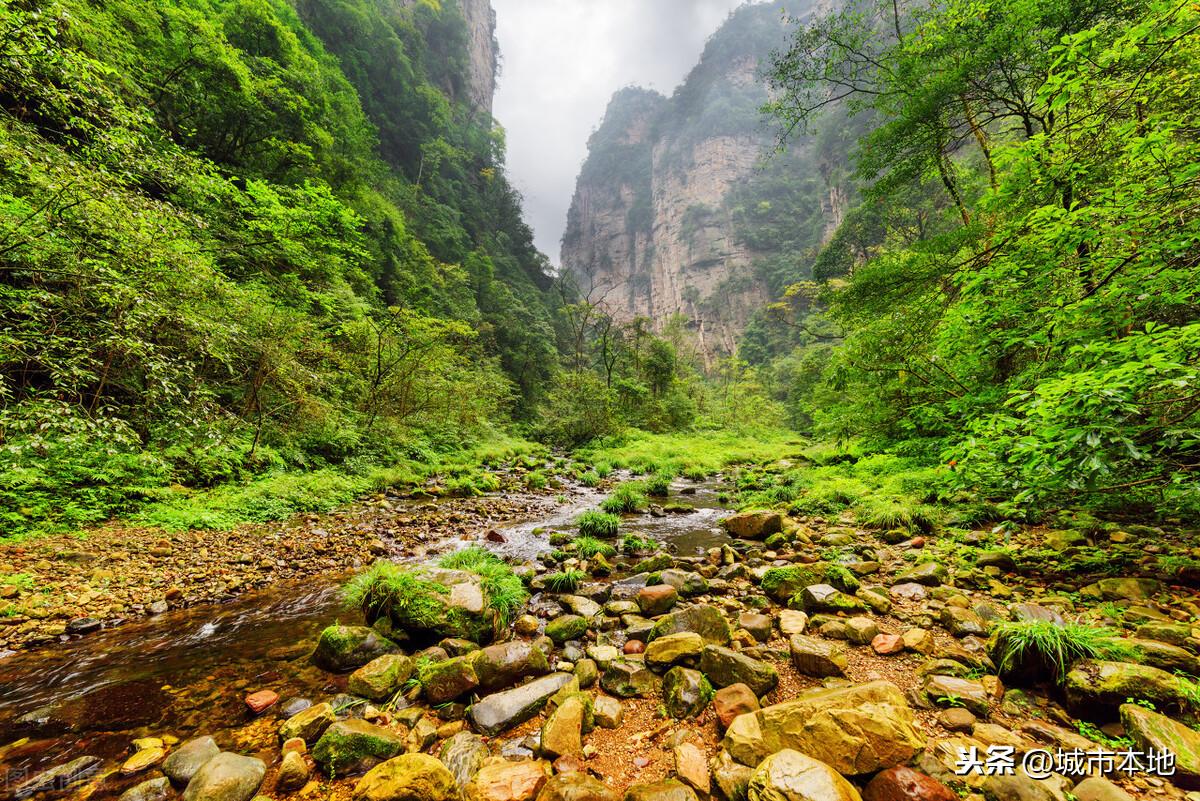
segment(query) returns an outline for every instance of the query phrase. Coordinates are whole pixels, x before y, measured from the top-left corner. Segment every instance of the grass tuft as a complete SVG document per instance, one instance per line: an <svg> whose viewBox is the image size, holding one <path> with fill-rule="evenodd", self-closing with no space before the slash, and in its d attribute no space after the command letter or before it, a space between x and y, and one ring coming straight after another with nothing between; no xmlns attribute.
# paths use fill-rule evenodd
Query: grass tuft
<svg viewBox="0 0 1200 801"><path fill-rule="evenodd" d="M619 515L598 511L585 511L577 518L576 522L580 536L607 538L617 536L620 521Z"/></svg>
<svg viewBox="0 0 1200 801"><path fill-rule="evenodd" d="M611 514L634 513L640 511L646 507L647 501L640 482L627 482L620 485L606 498L600 504L602 510Z"/></svg>
<svg viewBox="0 0 1200 801"><path fill-rule="evenodd" d="M547 588L556 593L573 593L586 578L586 574L581 570L571 568L562 571L547 575L544 580Z"/></svg>
<svg viewBox="0 0 1200 801"><path fill-rule="evenodd" d="M585 558L591 558L598 554L608 557L616 555L616 549L611 545L595 537L589 536L581 536L574 539L573 543L579 556Z"/></svg>
<svg viewBox="0 0 1200 801"><path fill-rule="evenodd" d="M515 574L511 567L496 555L479 546L473 546L444 556L437 563L442 568L467 570L481 577L483 590L491 607L497 610L502 625L508 625L528 600L529 595L520 577Z"/></svg>
<svg viewBox="0 0 1200 801"><path fill-rule="evenodd" d="M1068 623L1061 626L1045 621L1022 621L1018 622L1002 622L995 627L989 645L989 652L1002 675L1014 675L1031 678L1048 677L1061 685L1071 664L1082 659L1100 659L1120 661L1139 661L1136 648L1120 638L1120 633L1113 629L1077 623Z"/></svg>

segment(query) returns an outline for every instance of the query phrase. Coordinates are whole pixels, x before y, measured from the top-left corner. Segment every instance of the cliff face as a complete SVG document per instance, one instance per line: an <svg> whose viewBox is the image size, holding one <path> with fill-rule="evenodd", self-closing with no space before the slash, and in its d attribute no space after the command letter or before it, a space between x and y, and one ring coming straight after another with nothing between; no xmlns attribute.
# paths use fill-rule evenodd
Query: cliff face
<svg viewBox="0 0 1200 801"><path fill-rule="evenodd" d="M495 36L496 18L490 0L458 0L467 26L469 66L469 99L473 108L491 113L496 84L496 75L498 64L498 47Z"/></svg>
<svg viewBox="0 0 1200 801"><path fill-rule="evenodd" d="M579 176L562 244L561 265L575 276L583 295L622 322L646 316L659 328L677 314L684 316L708 365L733 352L749 318L771 298L779 283L765 264L797 249L794 237L761 236L761 217L779 213L773 185L781 170L799 181L813 201L814 246L834 228L846 201L833 181L837 169L822 170L814 143L802 141L785 159L766 159L774 144L774 129L758 110L768 97L759 71L772 50L783 45L787 29L781 15L806 16L814 10L808 0L741 7L709 41L699 63L670 99L642 89L623 89L613 97L602 123L589 141L589 154ZM799 264L791 280L805 277Z"/></svg>

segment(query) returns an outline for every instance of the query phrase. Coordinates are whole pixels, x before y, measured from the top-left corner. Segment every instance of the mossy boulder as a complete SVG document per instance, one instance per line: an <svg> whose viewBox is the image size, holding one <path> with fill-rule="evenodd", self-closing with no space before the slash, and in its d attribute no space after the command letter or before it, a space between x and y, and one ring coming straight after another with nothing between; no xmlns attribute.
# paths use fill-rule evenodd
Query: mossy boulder
<svg viewBox="0 0 1200 801"><path fill-rule="evenodd" d="M337 722L329 726L313 748L312 755L314 760L326 774L332 777L339 777L363 772L383 761L392 758L404 750L404 738L395 732L360 719L351 719Z"/></svg>
<svg viewBox="0 0 1200 801"><path fill-rule="evenodd" d="M1190 789L1200 789L1200 732L1162 715L1135 704L1123 704L1119 710L1122 723L1127 733L1141 750L1152 750L1174 754L1176 774L1171 778L1177 785Z"/></svg>
<svg viewBox="0 0 1200 801"><path fill-rule="evenodd" d="M588 625L587 619L579 615L561 615L548 623L545 629L545 634L558 645L568 641L581 639L587 631Z"/></svg>
<svg viewBox="0 0 1200 801"><path fill-rule="evenodd" d="M778 603L785 604L794 596L799 593L807 586L823 583L823 572L820 567L813 565L807 565L801 566L796 565L792 566L770 568L764 573L760 583L761 590Z"/></svg>
<svg viewBox="0 0 1200 801"><path fill-rule="evenodd" d="M1144 601L1150 599L1162 589L1162 583L1156 579L1123 577L1102 579L1081 589L1080 594L1085 597L1110 601Z"/></svg>
<svg viewBox="0 0 1200 801"><path fill-rule="evenodd" d="M643 655L646 664L655 669L664 670L678 663L687 661L694 665L707 644L702 636L693 632L680 632L657 638L647 645Z"/></svg>
<svg viewBox="0 0 1200 801"><path fill-rule="evenodd" d="M645 697L651 695L658 689L659 683L658 677L644 666L642 661L631 659L618 659L609 663L600 679L600 685L608 694L621 698L626 698L638 696Z"/></svg>
<svg viewBox="0 0 1200 801"><path fill-rule="evenodd" d="M723 519L721 523L732 536L744 539L761 539L781 531L783 520L782 516L779 512L763 510L742 512Z"/></svg>
<svg viewBox="0 0 1200 801"><path fill-rule="evenodd" d="M656 622L647 640L652 641L660 637L681 632L693 632L704 638L706 642L721 645L727 645L731 638L729 623L718 608L708 605L698 604L668 614Z"/></svg>
<svg viewBox="0 0 1200 801"><path fill-rule="evenodd" d="M297 738L301 739L308 743L314 743L326 729L330 725L338 719L331 705L327 701L302 710L286 720L280 727L280 739L285 742L290 739Z"/></svg>
<svg viewBox="0 0 1200 801"><path fill-rule="evenodd" d="M350 675L347 686L349 693L376 701L386 700L396 693L411 676L414 670L413 659L403 654L386 654L371 661Z"/></svg>
<svg viewBox="0 0 1200 801"><path fill-rule="evenodd" d="M356 785L353 794L354 801L458 801L461 793L452 773L437 759L427 754L414 753L400 756L388 760L372 768Z"/></svg>
<svg viewBox="0 0 1200 801"><path fill-rule="evenodd" d="M828 584L817 584L803 588L800 594L799 601L805 612L810 614L821 613L857 613L866 611L867 607L863 601L845 593Z"/></svg>
<svg viewBox="0 0 1200 801"><path fill-rule="evenodd" d="M371 570L351 583L351 590L357 588L368 624L387 617L394 629L401 630L420 641L433 642L446 638L460 638L483 644L490 643L499 629L500 615L491 604L481 577L471 571L446 569L428 566L411 567L386 563L377 563Z"/></svg>
<svg viewBox="0 0 1200 801"><path fill-rule="evenodd" d="M1073 665L1066 677L1065 686L1068 703L1074 708L1094 712L1098 709L1116 709L1130 698L1149 701L1161 708L1189 708L1190 704L1186 686L1177 676L1160 669L1143 665L1119 662L1084 660Z"/></svg>
<svg viewBox="0 0 1200 801"><path fill-rule="evenodd" d="M550 671L546 655L538 648L526 641L515 640L489 646L473 653L471 657L480 688L484 692L490 692L508 687L527 677L544 675Z"/></svg>
<svg viewBox="0 0 1200 801"><path fill-rule="evenodd" d="M769 664L725 647L714 645L706 645L700 657L699 669L714 686L721 688L741 683L748 686L756 696L763 696L770 692L778 685L779 677L774 667Z"/></svg>
<svg viewBox="0 0 1200 801"><path fill-rule="evenodd" d="M674 718L681 719L697 717L708 706L714 694L713 687L704 674L699 671L679 666L672 668L664 675L662 686L663 703L668 714Z"/></svg>
<svg viewBox="0 0 1200 801"><path fill-rule="evenodd" d="M332 672L347 672L363 666L382 655L399 650L396 644L376 633L373 629L362 626L348 626L335 624L324 629L320 634L317 645L311 657L312 662L323 669Z"/></svg>
<svg viewBox="0 0 1200 801"><path fill-rule="evenodd" d="M438 704L455 699L477 688L480 684L475 668L475 654L468 654L439 662L427 663L420 668L418 675L425 698L430 704Z"/></svg>

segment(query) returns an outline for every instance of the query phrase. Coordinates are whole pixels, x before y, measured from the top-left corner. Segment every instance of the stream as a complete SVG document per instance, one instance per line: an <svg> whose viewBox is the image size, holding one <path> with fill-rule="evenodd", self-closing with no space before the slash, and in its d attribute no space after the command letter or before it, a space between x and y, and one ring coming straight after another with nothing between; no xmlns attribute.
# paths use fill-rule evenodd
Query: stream
<svg viewBox="0 0 1200 801"><path fill-rule="evenodd" d="M346 678L315 669L306 659L321 629L339 619L357 623L357 614L342 607L339 588L346 574L330 574L299 582L279 583L224 603L197 606L130 623L72 641L0 658L0 788L12 788L42 771L84 755L100 757L110 766L125 755L136 737L170 735L182 739L209 733L225 746L260 752L275 739L276 722L303 699L344 691ZM717 524L725 512L718 498L718 484L676 480L671 498L695 507L691 513L625 515L621 532L652 538L682 556L697 555L728 540ZM497 529L504 542L486 542L487 548L516 562L531 560L552 549L548 538L555 531L573 532L578 513L595 507L606 493L577 486L553 512ZM262 736L244 739L254 719L243 702L246 694L263 689L278 691L281 701L265 714ZM468 531L457 537L428 543L408 560L422 562L482 538L483 531Z"/></svg>

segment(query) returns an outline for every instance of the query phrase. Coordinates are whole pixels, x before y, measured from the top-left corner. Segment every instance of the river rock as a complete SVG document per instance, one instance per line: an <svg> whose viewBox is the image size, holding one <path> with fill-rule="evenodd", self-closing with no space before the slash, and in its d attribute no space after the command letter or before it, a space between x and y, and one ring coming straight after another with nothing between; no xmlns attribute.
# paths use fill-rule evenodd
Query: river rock
<svg viewBox="0 0 1200 801"><path fill-rule="evenodd" d="M782 531L782 516L779 512L767 511L748 511L729 516L720 522L732 536L743 539L762 539L771 534Z"/></svg>
<svg viewBox="0 0 1200 801"><path fill-rule="evenodd" d="M951 606L949 606L942 610L940 621L949 633L957 637L976 636L986 635L988 628L984 620L973 610Z"/></svg>
<svg viewBox="0 0 1200 801"><path fill-rule="evenodd" d="M624 797L624 801L698 801L695 792L689 787L678 780L668 779L651 783L631 785L627 790Z"/></svg>
<svg viewBox="0 0 1200 801"><path fill-rule="evenodd" d="M141 772L159 763L167 755L165 750L162 746L144 748L138 750L122 763L121 770L122 774L131 775Z"/></svg>
<svg viewBox="0 0 1200 801"><path fill-rule="evenodd" d="M715 691L712 703L721 729L725 729L740 715L757 711L761 708L758 697L746 684L736 683Z"/></svg>
<svg viewBox="0 0 1200 801"><path fill-rule="evenodd" d="M639 590L636 597L636 603L642 614L652 617L667 613L678 601L679 593L675 587L667 584L661 584L645 587Z"/></svg>
<svg viewBox="0 0 1200 801"><path fill-rule="evenodd" d="M450 701L471 691L480 685L475 669L474 653L426 665L419 671L419 675L424 696L430 704L435 705Z"/></svg>
<svg viewBox="0 0 1200 801"><path fill-rule="evenodd" d="M490 643L498 627L498 613L488 603L481 576L469 571L422 566L407 569L416 579L442 585L447 591L427 593L427 597L442 607L442 613L432 615L412 604L389 604L385 608L366 609L370 623L379 617L389 617L393 626L421 639L435 641L445 638L457 638L479 643Z"/></svg>
<svg viewBox="0 0 1200 801"><path fill-rule="evenodd" d="M723 614L714 606L697 604L666 615L656 622L649 637L650 641L671 634L683 632L690 632L700 635L706 642L721 645L727 645L731 638L729 625Z"/></svg>
<svg viewBox="0 0 1200 801"><path fill-rule="evenodd" d="M1073 788L1072 794L1077 801L1133 801L1133 797L1109 780L1099 776L1095 776L1084 779Z"/></svg>
<svg viewBox="0 0 1200 801"><path fill-rule="evenodd" d="M977 715L987 716L991 698L981 682L963 678L936 674L927 676L924 680L923 688L929 700L937 706L955 700Z"/></svg>
<svg viewBox="0 0 1200 801"><path fill-rule="evenodd" d="M427 754L411 753L390 759L374 767L359 780L353 792L354 801L459 801L459 789L452 774L439 760Z"/></svg>
<svg viewBox="0 0 1200 801"><path fill-rule="evenodd" d="M663 583L673 587L683 596L689 597L699 595L709 591L710 586L708 581L697 572L672 568L660 572L660 578Z"/></svg>
<svg viewBox="0 0 1200 801"><path fill-rule="evenodd" d="M805 635L800 634L790 637L789 646L792 663L801 674L816 677L843 676L849 663L845 647L837 643Z"/></svg>
<svg viewBox="0 0 1200 801"><path fill-rule="evenodd" d="M464 788L465 801L534 801L547 781L547 772L542 763L527 759L518 761L495 761L484 766Z"/></svg>
<svg viewBox="0 0 1200 801"><path fill-rule="evenodd" d="M485 647L473 655L474 669L479 682L479 688L484 692L491 692L506 688L529 676L541 676L549 672L549 665L545 654L527 641L510 641Z"/></svg>
<svg viewBox="0 0 1200 801"><path fill-rule="evenodd" d="M168 801L175 795L168 777L163 776L144 781L130 788L121 794L118 801Z"/></svg>
<svg viewBox="0 0 1200 801"><path fill-rule="evenodd" d="M581 639L587 631L588 625L587 619L579 615L570 614L559 616L546 625L545 634L558 645L568 641Z"/></svg>
<svg viewBox="0 0 1200 801"><path fill-rule="evenodd" d="M712 780L720 792L720 797L727 799L746 799L748 783L754 769L739 763L732 759L722 748L710 762L710 772Z"/></svg>
<svg viewBox="0 0 1200 801"><path fill-rule="evenodd" d="M747 685L756 696L763 696L770 692L778 685L779 677L774 667L767 663L721 646L709 645L703 649L700 660L699 669L715 687L725 687L739 683Z"/></svg>
<svg viewBox="0 0 1200 801"><path fill-rule="evenodd" d="M65 789L94 775L102 767L102 760L92 756L83 756L62 765L57 766L43 772L13 788L12 792L15 799L24 799L41 792Z"/></svg>
<svg viewBox="0 0 1200 801"><path fill-rule="evenodd" d="M800 593L800 599L805 612L810 614L821 613L856 613L866 611L866 606L862 601L837 589L829 584L817 584L804 587Z"/></svg>
<svg viewBox="0 0 1200 801"><path fill-rule="evenodd" d="M687 631L667 635L657 638L648 644L644 652L644 659L647 665L656 669L665 669L677 663L684 662L696 663L705 646L704 638L693 632Z"/></svg>
<svg viewBox="0 0 1200 801"><path fill-rule="evenodd" d="M573 772L556 775L548 780L537 797L537 801L617 801L617 796L607 785L583 772Z"/></svg>
<svg viewBox="0 0 1200 801"><path fill-rule="evenodd" d="M897 766L882 771L876 775L866 787L863 793L864 801L957 801L958 797L955 793L939 781L928 775L905 766Z"/></svg>
<svg viewBox="0 0 1200 801"><path fill-rule="evenodd" d="M350 675L347 686L350 693L372 700L381 701L392 697L412 675L414 667L412 658L398 653L380 656L355 671Z"/></svg>
<svg viewBox="0 0 1200 801"><path fill-rule="evenodd" d="M473 724L484 735L493 736L506 729L526 721L537 715L552 695L574 679L573 675L568 673L553 673L536 679L518 687L488 695L470 707L469 715Z"/></svg>
<svg viewBox="0 0 1200 801"><path fill-rule="evenodd" d="M284 753L276 777L276 789L288 792L298 790L308 782L310 771L307 763L303 755L296 751L289 751Z"/></svg>
<svg viewBox="0 0 1200 801"><path fill-rule="evenodd" d="M312 749L313 759L328 776L339 776L360 773L402 752L405 746L404 738L396 732L360 719L352 719L336 722L329 726Z"/></svg>
<svg viewBox="0 0 1200 801"><path fill-rule="evenodd" d="M1155 579L1143 578L1105 578L1084 587L1079 593L1085 597L1111 601L1147 601L1161 590L1162 586L1161 582Z"/></svg>
<svg viewBox="0 0 1200 801"><path fill-rule="evenodd" d="M337 717L330 703L324 702L304 709L286 720L280 727L280 740L286 741L297 737L307 743L312 743L316 741L329 725L336 721ZM172 757L176 756L179 751L167 758L169 764Z"/></svg>
<svg viewBox="0 0 1200 801"><path fill-rule="evenodd" d="M779 614L778 623L780 632L785 637L790 637L797 634L803 634L807 628L808 620L808 615L803 611L784 609Z"/></svg>
<svg viewBox="0 0 1200 801"><path fill-rule="evenodd" d="M618 659L609 663L600 679L600 685L607 693L620 698L645 697L654 693L659 688L659 678L645 666L644 662L631 659Z"/></svg>
<svg viewBox="0 0 1200 801"><path fill-rule="evenodd" d="M229 752L222 752L205 763L190 780L182 796L182 801L249 801L257 792L265 775L266 767L262 760Z"/></svg>
<svg viewBox="0 0 1200 801"><path fill-rule="evenodd" d="M202 736L186 741L165 758L161 770L177 785L186 785L203 765L220 753L220 749L211 736Z"/></svg>
<svg viewBox="0 0 1200 801"><path fill-rule="evenodd" d="M1067 675L1065 685L1068 703L1077 708L1086 708L1093 711L1097 708L1116 708L1130 698L1149 700L1161 707L1185 706L1189 703L1186 691L1177 677L1157 668L1127 663L1085 660L1074 664Z"/></svg>
<svg viewBox="0 0 1200 801"><path fill-rule="evenodd" d="M899 573L896 577L896 584L913 583L929 587L936 587L945 583L948 579L948 573L945 567L936 562L925 562L915 565Z"/></svg>
<svg viewBox="0 0 1200 801"><path fill-rule="evenodd" d="M482 766L489 755L489 751L483 739L474 733L463 731L452 736L442 744L439 754L439 759L451 771L459 785L466 785Z"/></svg>
<svg viewBox="0 0 1200 801"><path fill-rule="evenodd" d="M541 730L540 747L543 755L550 760L563 756L578 756L582 754L582 735L586 710L583 698L577 693L566 698L548 717Z"/></svg>
<svg viewBox="0 0 1200 801"><path fill-rule="evenodd" d="M595 724L600 727L612 729L619 728L623 719L623 706L619 700L601 694L593 700L593 712Z"/></svg>
<svg viewBox="0 0 1200 801"><path fill-rule="evenodd" d="M713 695L712 686L701 672L677 666L667 672L663 678L662 692L664 705L668 714L673 718L680 719L696 717L706 708Z"/></svg>
<svg viewBox="0 0 1200 801"><path fill-rule="evenodd" d="M397 646L389 640L377 634L374 629L361 626L331 625L321 632L316 648L311 657L312 662L322 669L332 672L347 672L363 666L383 654L397 650Z"/></svg>
<svg viewBox="0 0 1200 801"><path fill-rule="evenodd" d="M844 775L862 775L907 762L923 745L923 739L913 726L913 714L899 689L885 680L853 686L804 692L793 700L763 708L757 712L741 715L728 728L722 745L733 758L747 765L756 765L772 753L787 748L795 749L827 763Z"/></svg>
<svg viewBox="0 0 1200 801"><path fill-rule="evenodd" d="M748 801L861 801L861 797L855 788L833 768L823 762L791 749L784 749L764 759L750 776L747 788Z"/></svg>
<svg viewBox="0 0 1200 801"><path fill-rule="evenodd" d="M1200 789L1200 732L1173 720L1166 716L1152 711L1135 704L1125 704L1120 707L1120 716L1127 733L1141 750L1167 751L1175 755L1175 775L1170 778L1178 785L1190 789Z"/></svg>

